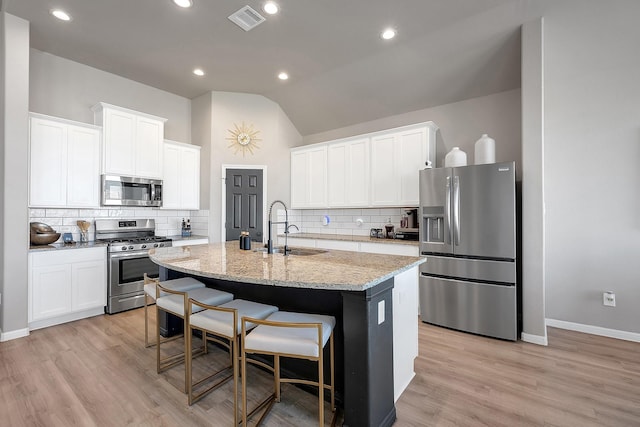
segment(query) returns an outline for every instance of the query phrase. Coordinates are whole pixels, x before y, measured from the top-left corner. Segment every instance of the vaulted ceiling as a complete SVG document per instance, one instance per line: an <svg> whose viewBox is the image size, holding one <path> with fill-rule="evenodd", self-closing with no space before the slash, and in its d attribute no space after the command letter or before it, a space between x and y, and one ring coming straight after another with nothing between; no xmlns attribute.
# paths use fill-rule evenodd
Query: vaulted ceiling
<svg viewBox="0 0 640 427"><path fill-rule="evenodd" d="M211 90L262 94L279 104L303 136L380 118L520 87L520 24L539 15L539 1L523 0L277 0L281 11L272 17L262 12L262 0L195 0L191 9L177 8L171 0L39 0L3 0L2 10L31 22L31 47L192 99ZM266 21L246 33L227 17L247 4L266 17ZM52 18L50 11L53 6L66 10L73 18L69 23ZM387 26L396 27L398 34L393 40L381 40L380 33ZM291 77L281 82L275 76L284 69ZM207 73L201 78L192 74L197 66Z"/></svg>

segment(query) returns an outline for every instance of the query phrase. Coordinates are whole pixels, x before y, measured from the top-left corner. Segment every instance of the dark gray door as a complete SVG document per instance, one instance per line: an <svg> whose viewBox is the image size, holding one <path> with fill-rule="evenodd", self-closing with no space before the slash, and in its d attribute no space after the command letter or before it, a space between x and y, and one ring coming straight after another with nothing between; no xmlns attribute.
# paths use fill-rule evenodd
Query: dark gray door
<svg viewBox="0 0 640 427"><path fill-rule="evenodd" d="M226 241L238 240L241 231L249 231L252 240L261 242L263 239L263 170L238 169L226 169Z"/></svg>

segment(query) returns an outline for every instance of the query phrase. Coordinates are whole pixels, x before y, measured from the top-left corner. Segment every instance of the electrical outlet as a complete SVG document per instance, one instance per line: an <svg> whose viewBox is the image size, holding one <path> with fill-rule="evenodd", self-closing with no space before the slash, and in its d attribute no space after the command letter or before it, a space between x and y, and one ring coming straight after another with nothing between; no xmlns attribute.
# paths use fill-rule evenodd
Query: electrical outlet
<svg viewBox="0 0 640 427"><path fill-rule="evenodd" d="M615 293L608 291L610 292L604 292L603 295L603 305L606 306L616 307Z"/></svg>

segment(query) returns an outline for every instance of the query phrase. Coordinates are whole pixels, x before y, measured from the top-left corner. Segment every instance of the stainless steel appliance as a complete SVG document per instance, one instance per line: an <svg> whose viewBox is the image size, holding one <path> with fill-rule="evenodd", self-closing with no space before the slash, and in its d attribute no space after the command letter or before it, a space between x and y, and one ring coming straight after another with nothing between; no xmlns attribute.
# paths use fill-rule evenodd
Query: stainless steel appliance
<svg viewBox="0 0 640 427"><path fill-rule="evenodd" d="M516 215L515 162L506 162L462 167L427 169L420 171L420 252L428 259L420 268L420 312L422 321L451 328L508 340L517 340L518 325L517 312Z"/></svg>
<svg viewBox="0 0 640 427"><path fill-rule="evenodd" d="M102 175L102 193L101 202L103 206L131 206L162 207L162 180L151 179L110 175Z"/></svg>
<svg viewBox="0 0 640 427"><path fill-rule="evenodd" d="M96 240L108 242L108 291L106 312L112 314L126 310L143 306L144 302L143 277L146 272L151 277L159 277L159 266L149 260L148 250L157 247L167 247L172 246L171 240L165 237L155 236L155 221L151 219L96 219Z"/></svg>

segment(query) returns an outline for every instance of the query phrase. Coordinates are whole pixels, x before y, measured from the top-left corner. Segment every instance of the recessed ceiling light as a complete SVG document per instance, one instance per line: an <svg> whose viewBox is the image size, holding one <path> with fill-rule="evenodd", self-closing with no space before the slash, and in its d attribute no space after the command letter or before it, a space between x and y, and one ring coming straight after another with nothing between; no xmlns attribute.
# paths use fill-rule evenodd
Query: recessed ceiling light
<svg viewBox="0 0 640 427"><path fill-rule="evenodd" d="M278 78L281 80L287 80L289 77L287 73L285 72L281 72L278 74Z"/></svg>
<svg viewBox="0 0 640 427"><path fill-rule="evenodd" d="M51 14L55 17L61 20L65 21L69 21L71 20L71 16L64 11L59 9L53 9L55 10L51 10Z"/></svg>
<svg viewBox="0 0 640 427"><path fill-rule="evenodd" d="M180 7L184 8L188 8L192 6L193 4L192 0L173 0L174 4L175 4Z"/></svg>
<svg viewBox="0 0 640 427"><path fill-rule="evenodd" d="M392 28L387 28L381 33L381 37L386 40L389 40L395 37L396 35L396 30Z"/></svg>
<svg viewBox="0 0 640 427"><path fill-rule="evenodd" d="M198 76L204 76L205 74L205 73L202 69L198 68L197 68L193 70L193 73Z"/></svg>
<svg viewBox="0 0 640 427"><path fill-rule="evenodd" d="M268 14L272 15L277 13L279 9L277 4L275 2L271 1L267 1L263 6L263 10Z"/></svg>

